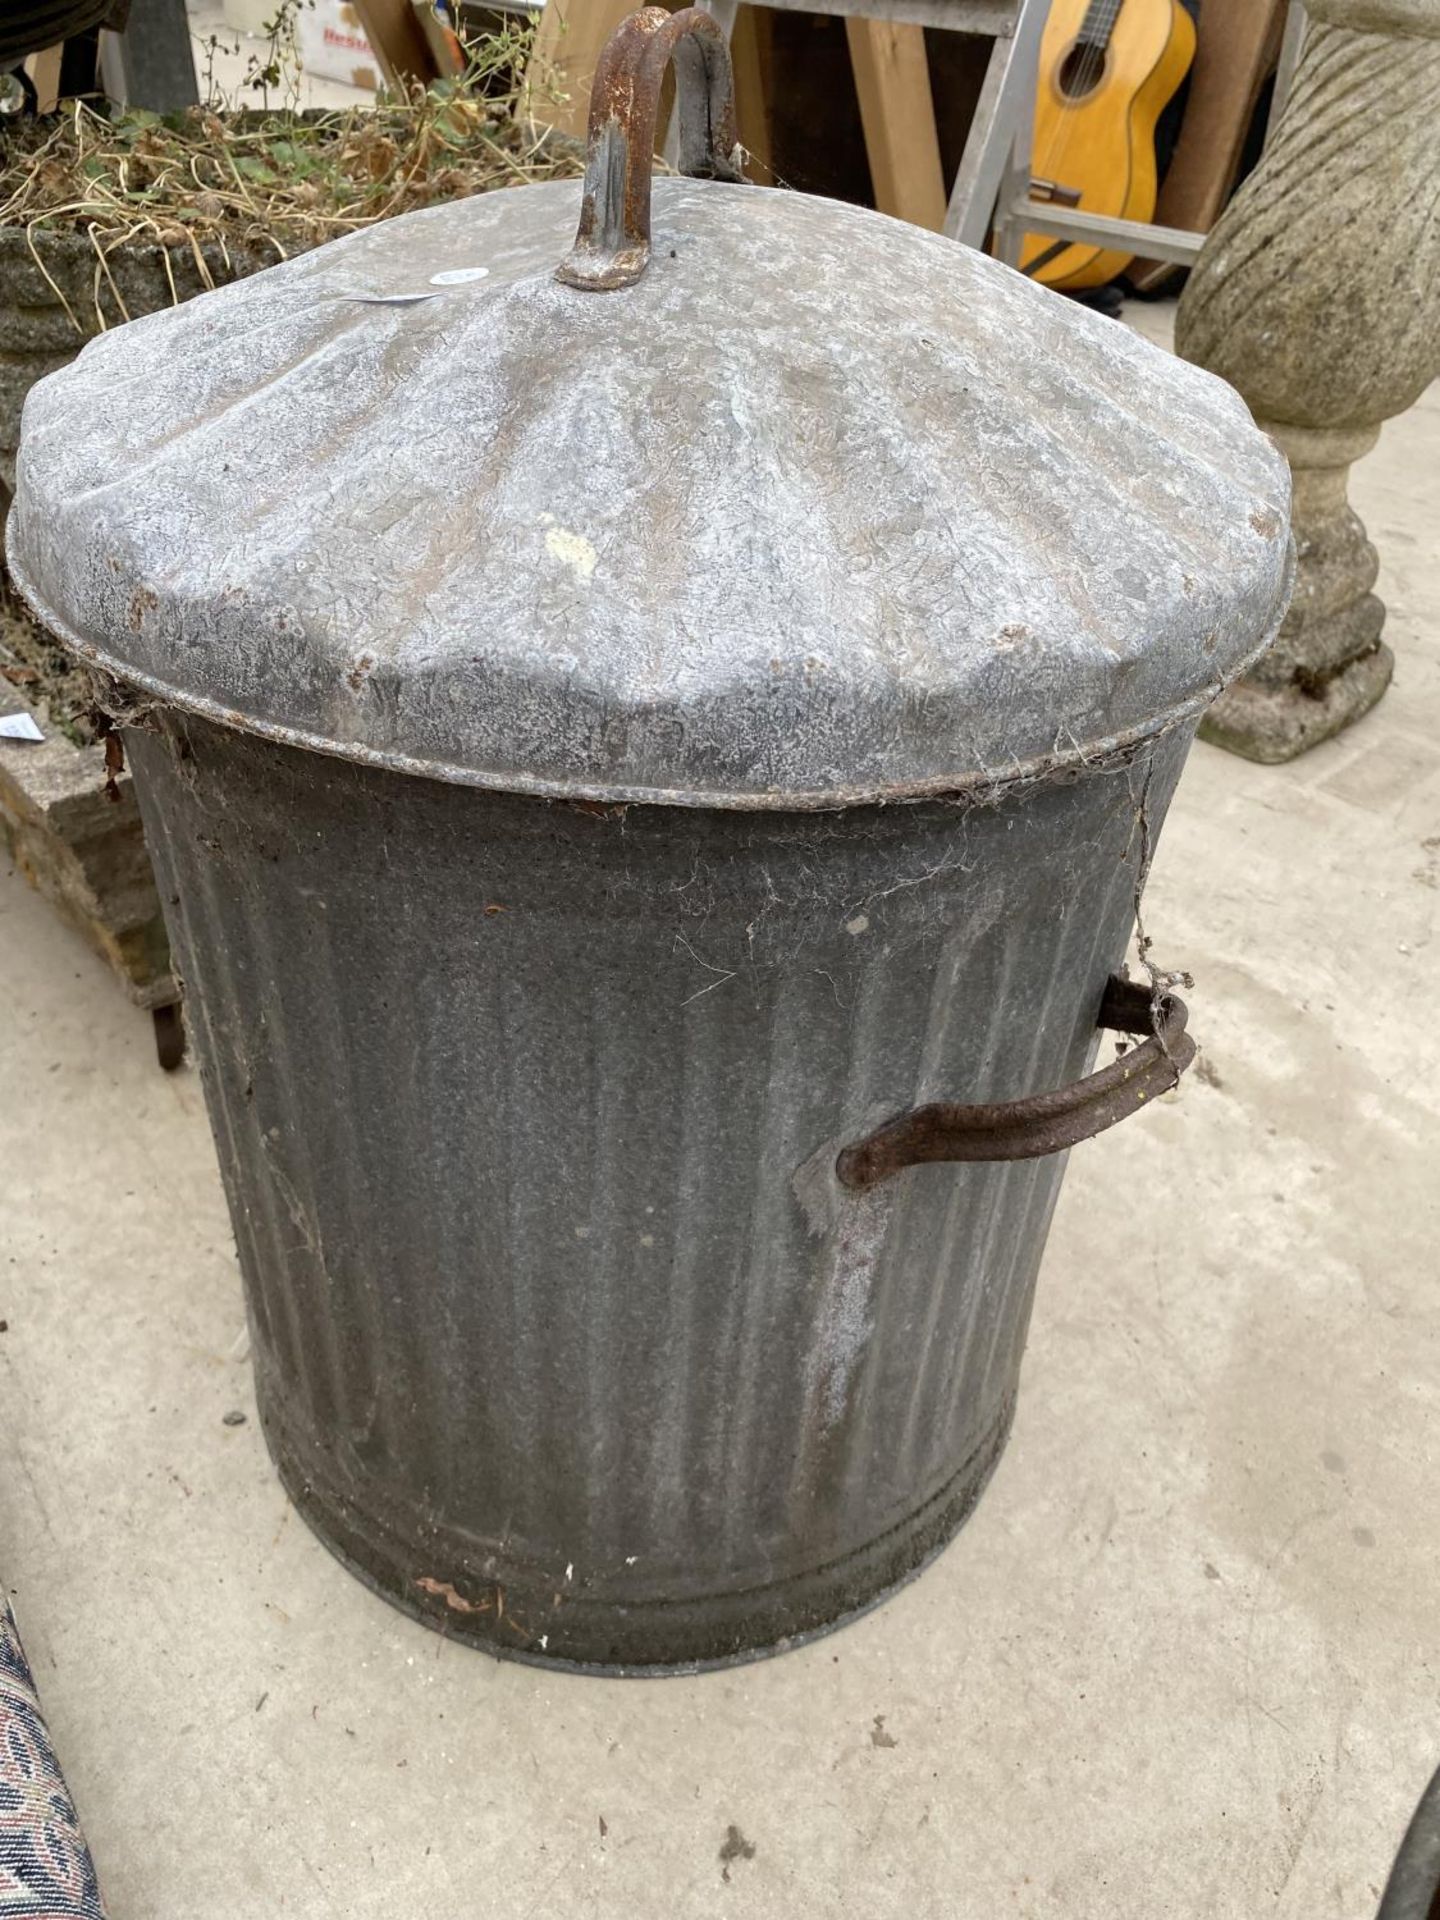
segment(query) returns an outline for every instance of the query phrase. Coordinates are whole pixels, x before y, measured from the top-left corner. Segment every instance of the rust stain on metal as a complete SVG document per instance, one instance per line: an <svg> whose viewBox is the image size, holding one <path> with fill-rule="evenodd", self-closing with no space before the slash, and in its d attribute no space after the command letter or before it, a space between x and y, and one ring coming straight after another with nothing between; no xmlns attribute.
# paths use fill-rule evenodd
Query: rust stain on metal
<svg viewBox="0 0 1440 1920"><path fill-rule="evenodd" d="M118 804L123 797L118 784L119 776L125 771L126 763L122 737L110 715L102 708L97 707L91 710L90 717L98 738L103 742L105 777L104 791L108 800Z"/></svg>
<svg viewBox="0 0 1440 1920"><path fill-rule="evenodd" d="M1266 539L1274 539L1282 532L1285 524L1281 516L1268 506L1252 511L1249 517L1249 523L1256 532Z"/></svg>
<svg viewBox="0 0 1440 1920"><path fill-rule="evenodd" d="M567 802L575 811L600 819L622 819L629 810L629 802L612 802L583 798Z"/></svg>
<svg viewBox="0 0 1440 1920"><path fill-rule="evenodd" d="M932 1162L991 1162L1036 1158L1056 1153L1098 1134L1173 1087L1195 1056L1195 1043L1185 1031L1189 1012L1178 996L1164 996L1157 1004L1149 985L1111 976L1098 1015L1099 1027L1149 1038L1105 1068L1063 1088L1003 1103L967 1105L936 1102L902 1113L838 1155L835 1174L851 1190L864 1191L909 1166Z"/></svg>
<svg viewBox="0 0 1440 1920"><path fill-rule="evenodd" d="M495 1602L491 1599L472 1601L460 1594L452 1583L438 1580L430 1576L423 1576L416 1579L415 1584L418 1589L436 1598L443 1599L448 1609L464 1615L476 1615L490 1612Z"/></svg>
<svg viewBox="0 0 1440 1920"><path fill-rule="evenodd" d="M158 597L152 589L137 587L130 598L128 623L132 632L138 633L141 629L146 614L158 606Z"/></svg>

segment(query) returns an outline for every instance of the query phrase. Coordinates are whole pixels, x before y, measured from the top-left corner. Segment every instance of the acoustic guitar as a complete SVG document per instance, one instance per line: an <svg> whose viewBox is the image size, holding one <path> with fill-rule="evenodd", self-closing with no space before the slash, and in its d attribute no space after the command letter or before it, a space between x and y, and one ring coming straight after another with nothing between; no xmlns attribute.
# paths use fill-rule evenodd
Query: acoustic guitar
<svg viewBox="0 0 1440 1920"><path fill-rule="evenodd" d="M1195 27L1178 0L1052 0L1039 58L1032 171L1034 196L1100 214L1148 222L1154 218L1157 194L1155 132L1160 116L1183 82L1194 57ZM1083 243L1064 244L1044 235L1026 234L1021 269L1049 286L1075 291L1104 285L1123 271L1133 255Z"/></svg>

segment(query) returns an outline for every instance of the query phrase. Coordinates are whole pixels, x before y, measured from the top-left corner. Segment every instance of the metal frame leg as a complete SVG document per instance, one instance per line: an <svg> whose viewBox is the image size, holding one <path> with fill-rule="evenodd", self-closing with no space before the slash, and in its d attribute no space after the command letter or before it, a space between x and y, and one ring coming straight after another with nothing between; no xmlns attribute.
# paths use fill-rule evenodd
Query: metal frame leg
<svg viewBox="0 0 1440 1920"><path fill-rule="evenodd" d="M1007 209L1019 198L1028 197L1035 85L1040 45L1049 9L1048 0L1021 0L1010 34L996 39L962 160L952 189L944 231L949 236L978 249L984 247L999 200L1001 209L996 231L1004 228Z"/></svg>

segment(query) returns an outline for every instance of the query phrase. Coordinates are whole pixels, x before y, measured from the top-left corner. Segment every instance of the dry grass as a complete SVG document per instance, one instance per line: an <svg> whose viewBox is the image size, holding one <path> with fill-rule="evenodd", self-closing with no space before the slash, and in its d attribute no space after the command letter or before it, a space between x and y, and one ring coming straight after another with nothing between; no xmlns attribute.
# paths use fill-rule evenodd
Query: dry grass
<svg viewBox="0 0 1440 1920"><path fill-rule="evenodd" d="M0 225L40 232L87 234L102 260L117 245L152 242L200 255L209 246L275 259L412 209L497 188L577 173L583 159L577 146L539 131L519 110L531 32L516 26L470 45L466 73L395 98L334 113L211 105L164 117L134 110L102 112L82 101L67 102L60 114L17 124L0 135Z"/></svg>

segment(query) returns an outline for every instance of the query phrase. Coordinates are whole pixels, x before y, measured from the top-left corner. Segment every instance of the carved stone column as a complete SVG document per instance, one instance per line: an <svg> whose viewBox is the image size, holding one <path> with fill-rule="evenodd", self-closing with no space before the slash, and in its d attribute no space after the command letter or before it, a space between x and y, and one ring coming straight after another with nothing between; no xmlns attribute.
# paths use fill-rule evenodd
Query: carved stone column
<svg viewBox="0 0 1440 1920"><path fill-rule="evenodd" d="M1257 761L1285 761L1350 724L1381 698L1393 670L1393 656L1380 638L1386 610L1372 589L1379 560L1346 496L1349 466L1375 444L1381 422L1409 407L1440 368L1440 0L1309 0L1310 23L1291 94L1264 157L1210 233L1180 302L1176 350L1232 382L1291 460L1299 570L1292 606L1272 651L1213 707L1201 734Z"/></svg>

